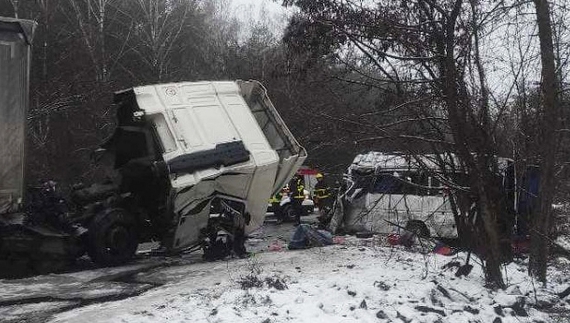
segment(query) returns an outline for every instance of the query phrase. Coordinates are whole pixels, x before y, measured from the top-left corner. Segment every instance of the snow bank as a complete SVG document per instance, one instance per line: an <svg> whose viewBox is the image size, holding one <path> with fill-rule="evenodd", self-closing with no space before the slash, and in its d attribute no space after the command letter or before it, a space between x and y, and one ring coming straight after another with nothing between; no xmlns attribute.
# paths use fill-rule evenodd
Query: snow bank
<svg viewBox="0 0 570 323"><path fill-rule="evenodd" d="M260 253L249 259L210 263L202 263L168 269L178 278L139 296L119 301L93 305L58 314L51 322L261 322L442 322L458 323L465 322L553 322L545 307L551 312L570 313L569 301L559 300L556 295L569 285L567 267L550 269L551 282L544 288L533 282L526 274L525 264L510 264L504 268L509 287L503 291L491 291L485 288L480 267L476 265L469 277L456 278L453 269L442 270L443 266L452 261L464 262L462 256L452 257L411 252L395 247L336 245L327 247L296 251ZM259 278L262 283L267 277L285 282L287 288L280 290L266 285L258 288L241 289L239 281L247 276Z"/></svg>

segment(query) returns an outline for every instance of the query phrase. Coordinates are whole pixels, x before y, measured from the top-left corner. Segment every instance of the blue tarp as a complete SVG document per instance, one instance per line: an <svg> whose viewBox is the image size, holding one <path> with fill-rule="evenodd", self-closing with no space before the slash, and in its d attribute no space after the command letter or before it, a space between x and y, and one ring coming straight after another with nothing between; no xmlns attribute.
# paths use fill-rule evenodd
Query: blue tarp
<svg viewBox="0 0 570 323"><path fill-rule="evenodd" d="M323 230L318 230L309 225L305 224L300 224L297 228L293 234L291 240L288 245L288 249L303 249L318 246L322 246L329 245L333 244L333 238L331 233L327 231Z"/></svg>

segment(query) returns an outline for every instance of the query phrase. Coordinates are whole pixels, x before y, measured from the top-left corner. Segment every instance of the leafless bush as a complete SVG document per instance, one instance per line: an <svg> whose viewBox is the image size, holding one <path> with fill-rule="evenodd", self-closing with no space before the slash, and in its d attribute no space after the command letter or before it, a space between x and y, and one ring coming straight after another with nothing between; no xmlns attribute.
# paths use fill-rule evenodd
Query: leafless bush
<svg viewBox="0 0 570 323"><path fill-rule="evenodd" d="M240 278L237 282L240 286L241 289L246 290L253 288L259 288L263 287L263 281L256 275L249 274L245 276Z"/></svg>
<svg viewBox="0 0 570 323"><path fill-rule="evenodd" d="M265 284L270 288L274 288L278 290L284 290L288 288L284 279L279 277L273 276L275 277L266 277L265 280Z"/></svg>
<svg viewBox="0 0 570 323"><path fill-rule="evenodd" d="M237 279L237 282L243 290L247 290L251 288L259 288L263 287L263 280L259 278L262 271L263 271L258 262L250 258L248 262L249 272L248 274Z"/></svg>
<svg viewBox="0 0 570 323"><path fill-rule="evenodd" d="M262 288L265 286L268 288L274 288L278 290L283 290L288 288L284 278L276 276L268 276L264 278L261 275L263 271L258 262L250 259L249 264L249 273L246 275L241 277L236 281L239 285L241 289L246 290L253 288Z"/></svg>

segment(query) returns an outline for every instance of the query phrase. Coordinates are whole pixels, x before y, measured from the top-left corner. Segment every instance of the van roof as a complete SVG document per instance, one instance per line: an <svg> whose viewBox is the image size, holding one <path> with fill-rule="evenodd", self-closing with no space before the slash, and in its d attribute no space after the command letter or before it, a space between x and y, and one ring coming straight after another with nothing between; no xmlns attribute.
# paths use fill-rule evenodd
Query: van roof
<svg viewBox="0 0 570 323"><path fill-rule="evenodd" d="M447 171L457 172L461 172L461 164L458 157L454 153L431 154L418 154L418 155L399 153L388 153L371 151L367 153L357 155L348 169L349 173L353 170L360 171L373 171L376 173L383 171L411 171L425 169L430 169L436 171L441 169L442 162ZM511 159L498 157L499 169L505 169L512 161Z"/></svg>

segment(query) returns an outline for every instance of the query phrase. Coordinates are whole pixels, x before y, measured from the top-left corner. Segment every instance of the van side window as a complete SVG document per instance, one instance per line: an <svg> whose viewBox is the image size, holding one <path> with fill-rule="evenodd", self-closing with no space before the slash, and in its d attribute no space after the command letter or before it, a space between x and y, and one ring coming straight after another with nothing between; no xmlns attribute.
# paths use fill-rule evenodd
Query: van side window
<svg viewBox="0 0 570 323"><path fill-rule="evenodd" d="M429 187L430 185L429 195L440 195L441 193L441 187L442 185L439 179L435 176L430 176L430 180Z"/></svg>
<svg viewBox="0 0 570 323"><path fill-rule="evenodd" d="M391 174L382 174L377 176L376 177L372 189L372 193L393 194L400 194L402 190L402 183L400 179L396 177Z"/></svg>

